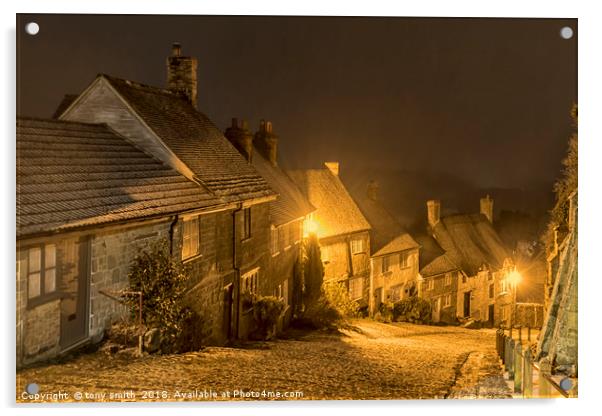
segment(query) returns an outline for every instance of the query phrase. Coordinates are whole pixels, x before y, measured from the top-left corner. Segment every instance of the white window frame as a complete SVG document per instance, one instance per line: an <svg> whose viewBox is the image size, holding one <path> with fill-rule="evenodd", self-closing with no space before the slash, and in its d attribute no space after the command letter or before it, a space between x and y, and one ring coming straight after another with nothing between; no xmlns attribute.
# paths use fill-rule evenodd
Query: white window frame
<svg viewBox="0 0 602 416"><path fill-rule="evenodd" d="M272 256L277 256L280 252L280 238L279 227L272 226L271 229L271 239L270 243L271 251Z"/></svg>
<svg viewBox="0 0 602 416"><path fill-rule="evenodd" d="M364 238L353 238L350 242L350 247L352 255L363 253L365 252L364 242Z"/></svg>
<svg viewBox="0 0 602 416"><path fill-rule="evenodd" d="M428 291L432 291L434 290L434 286L435 280L433 277L427 280L427 289Z"/></svg>
<svg viewBox="0 0 602 416"><path fill-rule="evenodd" d="M444 297L443 307L450 307L451 305L451 299L452 295L450 294L446 294Z"/></svg>
<svg viewBox="0 0 602 416"><path fill-rule="evenodd" d="M393 256L388 255L381 257L381 274L385 274L389 273L392 269L393 268L392 259Z"/></svg>
<svg viewBox="0 0 602 416"><path fill-rule="evenodd" d="M259 274L260 268L256 268L246 273L241 276L241 293L246 293L254 295L260 294L259 293L258 287L259 283Z"/></svg>
<svg viewBox="0 0 602 416"><path fill-rule="evenodd" d="M349 288L348 290L350 298L353 300L361 299L363 297L364 283L363 278L359 277L357 277L349 279ZM356 293L353 292L358 291L358 287L359 289L359 295L358 297ZM352 284L353 282L353 286L352 288Z"/></svg>
<svg viewBox="0 0 602 416"><path fill-rule="evenodd" d="M451 273L446 273L445 276L445 286L451 286L452 282L452 278Z"/></svg>
<svg viewBox="0 0 602 416"><path fill-rule="evenodd" d="M182 260L187 260L196 257L200 255L201 237L201 216L199 215L183 217L182 228L182 247L181 256ZM195 234L196 234L196 247L193 247Z"/></svg>
<svg viewBox="0 0 602 416"><path fill-rule="evenodd" d="M57 246L53 243L43 244L31 247L27 251L27 299L34 302L39 301L43 302L45 298L56 293L58 280L57 269ZM38 265L34 269L32 266L32 254L37 252L38 259L37 260ZM37 279L37 292L31 292L35 285L32 285L33 279Z"/></svg>
<svg viewBox="0 0 602 416"><path fill-rule="evenodd" d="M406 251L399 253L399 262L400 268L407 268L411 266L409 264L410 252Z"/></svg>

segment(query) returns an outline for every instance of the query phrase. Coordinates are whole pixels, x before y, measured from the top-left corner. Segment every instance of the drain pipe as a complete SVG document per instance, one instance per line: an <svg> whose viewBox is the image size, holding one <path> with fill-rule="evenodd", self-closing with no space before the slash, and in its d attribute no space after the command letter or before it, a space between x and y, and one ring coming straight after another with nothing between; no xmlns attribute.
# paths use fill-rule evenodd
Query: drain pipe
<svg viewBox="0 0 602 416"><path fill-rule="evenodd" d="M235 312L236 310L235 323L234 338L238 340L239 334L240 306L240 280L241 276L240 272L240 268L238 265L238 255L237 251L238 243L238 236L236 218L237 220L237 214L243 210L241 202L237 207L232 213L233 247L233 268L235 272L235 281L236 303Z"/></svg>

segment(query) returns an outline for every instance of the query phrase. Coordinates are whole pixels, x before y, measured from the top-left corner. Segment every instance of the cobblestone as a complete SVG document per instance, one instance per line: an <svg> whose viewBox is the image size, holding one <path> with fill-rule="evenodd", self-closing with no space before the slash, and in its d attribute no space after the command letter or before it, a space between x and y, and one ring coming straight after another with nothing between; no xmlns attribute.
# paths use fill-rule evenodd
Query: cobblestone
<svg viewBox="0 0 602 416"><path fill-rule="evenodd" d="M123 356L110 356L103 352L81 355L70 361L25 369L17 373L17 401L31 401L22 394L28 383L38 383L41 393L67 392L69 397L60 401L73 401L75 392L97 394L85 400L105 401L136 400L229 400L241 398L240 391L257 393L260 397L249 397L255 400L279 398L264 393L302 392L302 399L422 399L445 398L495 398L510 397L495 352L495 332L490 330L470 330L454 327L440 327L405 324L384 324L366 320L357 320L352 328L336 334L317 331L297 334L293 332L288 339L266 342L245 344L240 348L209 347L199 352L175 355L131 357ZM124 393L121 397L111 398L110 393Z"/></svg>

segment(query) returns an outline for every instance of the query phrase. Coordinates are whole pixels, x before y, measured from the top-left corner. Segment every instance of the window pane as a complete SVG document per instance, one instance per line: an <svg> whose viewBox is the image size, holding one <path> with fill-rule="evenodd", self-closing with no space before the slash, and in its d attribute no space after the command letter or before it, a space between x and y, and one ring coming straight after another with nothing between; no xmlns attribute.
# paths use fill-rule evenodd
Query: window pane
<svg viewBox="0 0 602 416"><path fill-rule="evenodd" d="M40 295L40 278L41 276L39 272L29 274L28 279L28 298L32 298L36 297Z"/></svg>
<svg viewBox="0 0 602 416"><path fill-rule="evenodd" d="M55 267L56 263L56 245L52 244L49 244L44 247L45 255L45 262L44 267L47 268L51 268Z"/></svg>
<svg viewBox="0 0 602 416"><path fill-rule="evenodd" d="M33 248L29 249L29 260L28 269L30 273L34 272L38 272L40 271L41 263L41 252L40 248L35 247L37 248Z"/></svg>
<svg viewBox="0 0 602 416"><path fill-rule="evenodd" d="M57 269L54 268L50 269L46 269L44 275L44 290L46 294L50 293L55 291L56 287L56 270Z"/></svg>

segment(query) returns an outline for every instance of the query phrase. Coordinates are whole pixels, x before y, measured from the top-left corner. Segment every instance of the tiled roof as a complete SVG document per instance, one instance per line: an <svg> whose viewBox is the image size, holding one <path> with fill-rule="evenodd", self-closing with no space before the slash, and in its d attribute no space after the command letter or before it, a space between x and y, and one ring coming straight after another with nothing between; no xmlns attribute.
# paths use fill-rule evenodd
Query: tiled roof
<svg viewBox="0 0 602 416"><path fill-rule="evenodd" d="M363 214L371 226L371 250L374 256L380 256L414 248L418 248L418 245L410 235L378 200L371 199L367 197L358 197L354 199Z"/></svg>
<svg viewBox="0 0 602 416"><path fill-rule="evenodd" d="M298 170L287 171L289 175L307 197L312 205L317 209L314 215L318 226L317 236L323 238L370 230L371 227L349 194L337 175L333 174L328 168L322 169Z"/></svg>
<svg viewBox="0 0 602 416"><path fill-rule="evenodd" d="M420 234L414 237L420 246L419 261L420 274L424 277L427 277L444 273L454 270L458 270L459 268L444 251L433 237L426 234Z"/></svg>
<svg viewBox="0 0 602 416"><path fill-rule="evenodd" d="M316 210L303 194L299 188L288 175L279 166L274 166L268 161L257 151L257 150L253 151L252 164L274 191L278 193L278 198L274 201L270 201L270 216L272 224L278 226L303 217Z"/></svg>
<svg viewBox="0 0 602 416"><path fill-rule="evenodd" d="M229 200L244 200L275 195L268 184L258 173L237 151L207 116L197 110L182 96L166 89L149 86L101 74L144 121L164 142L195 174L213 193Z"/></svg>
<svg viewBox="0 0 602 416"><path fill-rule="evenodd" d="M16 212L18 237L41 233L54 232L83 226L150 217L201 208L219 203L219 199L201 187L132 145L129 141L104 125L37 119L17 118L17 203Z"/></svg>
<svg viewBox="0 0 602 416"><path fill-rule="evenodd" d="M492 225L483 214L461 214L443 217L435 226L433 231L435 239L451 260L470 276L475 275L483 265L488 265L494 270L502 268L505 259L509 257L505 247Z"/></svg>

